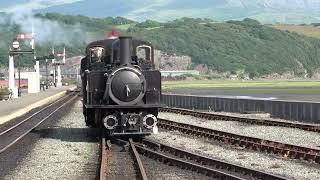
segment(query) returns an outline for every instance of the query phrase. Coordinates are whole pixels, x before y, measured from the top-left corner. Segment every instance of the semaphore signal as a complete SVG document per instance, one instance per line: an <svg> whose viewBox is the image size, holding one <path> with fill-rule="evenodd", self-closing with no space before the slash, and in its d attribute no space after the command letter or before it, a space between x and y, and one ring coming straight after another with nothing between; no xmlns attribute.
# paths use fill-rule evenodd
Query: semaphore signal
<svg viewBox="0 0 320 180"><path fill-rule="evenodd" d="M18 39L33 39L33 34L17 34L16 37Z"/></svg>

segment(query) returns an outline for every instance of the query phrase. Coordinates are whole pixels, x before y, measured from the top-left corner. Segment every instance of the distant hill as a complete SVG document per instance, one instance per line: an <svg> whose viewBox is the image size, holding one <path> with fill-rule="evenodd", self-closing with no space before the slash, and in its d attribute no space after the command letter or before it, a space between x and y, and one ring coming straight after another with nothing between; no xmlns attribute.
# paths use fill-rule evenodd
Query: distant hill
<svg viewBox="0 0 320 180"><path fill-rule="evenodd" d="M192 57L195 64L205 64L213 70L221 72L230 71L235 73L243 71L254 76L259 76L267 74L293 72L297 75L303 76L306 74L312 75L316 69L320 67L320 40L307 37L306 36L279 30L261 24L257 21L250 19L246 19L242 21L229 21L225 23L200 23L195 19L190 19L186 18L163 24L161 27L152 29L132 27L128 31L134 35L151 41L156 47L165 52L188 55Z"/></svg>
<svg viewBox="0 0 320 180"><path fill-rule="evenodd" d="M216 20L237 20L245 18L252 18L264 23L273 23L277 22L286 23L293 23L298 24L305 23L320 22L320 1L310 0L227 0L203 0L199 1L189 0L138 0L140 1L132 0L102 0L83 0L77 2L54 6L34 11L36 12L45 13L54 12L72 15L84 15L94 17L120 16L139 21L143 21L147 19L152 19L162 21L172 20L183 17L204 18L212 18Z"/></svg>
<svg viewBox="0 0 320 180"><path fill-rule="evenodd" d="M296 32L283 31L261 24L257 21L251 19L247 19L240 21L216 22L210 19L205 19L183 18L165 23L161 23L156 21L147 21L139 23L121 17L115 18L93 18L82 16L66 16L58 14L52 14L42 15L38 14L37 18L60 26L57 30L65 32L54 32L48 37L48 41L44 41L37 45L37 54L42 55L50 52L50 48L55 45L58 51L62 51L63 45L67 45L68 57L72 56L83 55L86 44L91 41L105 38L105 34L115 26L121 27L120 31L122 35L130 35L150 41L158 49L169 54L186 55L192 57L193 67L199 64L205 64L212 71L220 72L243 73L250 74L250 76L259 76L276 73L281 74L289 72L293 73L297 76L303 76L307 75L312 76L314 72L320 68L320 40L295 33ZM8 62L7 53L8 49L7 46L16 33L20 32L20 25L12 24L8 21L9 24L3 25L0 29L0 33L3 45L0 44L0 64L5 64ZM32 61L25 57L22 64L31 65ZM40 37L42 32L40 30L37 35ZM60 34L63 35L59 40Z"/></svg>

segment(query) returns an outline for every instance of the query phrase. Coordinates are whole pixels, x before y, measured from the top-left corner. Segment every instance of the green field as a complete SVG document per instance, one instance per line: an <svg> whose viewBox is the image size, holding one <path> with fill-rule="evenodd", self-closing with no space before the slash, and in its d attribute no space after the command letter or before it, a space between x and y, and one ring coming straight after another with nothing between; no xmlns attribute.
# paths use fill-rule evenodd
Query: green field
<svg viewBox="0 0 320 180"><path fill-rule="evenodd" d="M282 30L287 30L291 32L295 32L301 34L311 37L320 38L320 28L309 25L294 25L278 24L280 25L275 25L272 27Z"/></svg>
<svg viewBox="0 0 320 180"><path fill-rule="evenodd" d="M237 81L172 81L168 82L163 82L162 86L163 90L221 90L234 91L242 93L259 94L266 94L264 93L273 94L320 94L320 81L245 81L241 82Z"/></svg>
<svg viewBox="0 0 320 180"><path fill-rule="evenodd" d="M126 24L122 25L117 25L116 28L120 30L126 30L132 26L134 26L134 24Z"/></svg>

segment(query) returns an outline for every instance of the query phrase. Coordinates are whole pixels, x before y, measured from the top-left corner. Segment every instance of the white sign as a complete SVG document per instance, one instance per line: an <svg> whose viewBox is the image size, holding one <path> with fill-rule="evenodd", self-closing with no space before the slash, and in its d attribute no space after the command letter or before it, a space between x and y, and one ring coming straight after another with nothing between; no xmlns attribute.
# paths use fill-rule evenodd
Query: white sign
<svg viewBox="0 0 320 180"><path fill-rule="evenodd" d="M20 47L20 43L18 41L14 41L12 42L12 46L14 49L18 49Z"/></svg>

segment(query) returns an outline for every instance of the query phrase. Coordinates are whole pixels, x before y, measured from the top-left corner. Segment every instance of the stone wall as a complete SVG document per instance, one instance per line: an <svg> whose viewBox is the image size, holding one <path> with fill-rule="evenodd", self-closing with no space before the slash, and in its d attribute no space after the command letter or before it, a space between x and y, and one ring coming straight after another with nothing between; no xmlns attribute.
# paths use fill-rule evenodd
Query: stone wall
<svg viewBox="0 0 320 180"><path fill-rule="evenodd" d="M174 54L172 55L170 55L158 50L156 50L154 51L155 55L155 65L156 69L163 70L168 70L166 71L173 70L186 70L190 69L191 63L191 57L189 56L178 56Z"/></svg>

